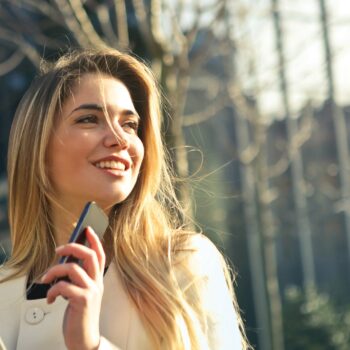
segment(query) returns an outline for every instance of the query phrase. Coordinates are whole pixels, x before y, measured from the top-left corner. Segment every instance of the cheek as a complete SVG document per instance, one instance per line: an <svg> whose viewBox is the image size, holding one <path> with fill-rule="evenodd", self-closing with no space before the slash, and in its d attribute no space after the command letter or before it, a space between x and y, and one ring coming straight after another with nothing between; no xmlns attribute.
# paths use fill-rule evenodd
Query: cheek
<svg viewBox="0 0 350 350"><path fill-rule="evenodd" d="M144 157L144 152L145 152L143 143L142 143L141 139L137 138L137 139L134 143L134 148L133 153L135 168L139 171L141 167Z"/></svg>
<svg viewBox="0 0 350 350"><path fill-rule="evenodd" d="M47 161L48 171L50 178L54 185L62 182L66 182L74 173L80 168L80 164L82 157L80 156L81 150L77 147L77 143L70 143L66 140L54 138L49 146L48 153Z"/></svg>
<svg viewBox="0 0 350 350"><path fill-rule="evenodd" d="M56 153L50 155L50 157L48 163L48 172L51 182L55 189L62 187L62 184L66 182L66 177L68 177L69 176L71 172L70 167L71 169L70 163L67 158L68 157L63 156L64 154L63 152L61 153L56 152Z"/></svg>

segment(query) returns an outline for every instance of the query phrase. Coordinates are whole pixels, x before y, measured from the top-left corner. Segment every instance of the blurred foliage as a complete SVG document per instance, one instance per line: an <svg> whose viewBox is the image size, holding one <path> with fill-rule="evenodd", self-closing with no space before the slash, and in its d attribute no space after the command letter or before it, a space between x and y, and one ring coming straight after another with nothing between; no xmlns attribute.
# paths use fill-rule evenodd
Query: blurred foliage
<svg viewBox="0 0 350 350"><path fill-rule="evenodd" d="M350 304L338 306L327 294L312 289L306 293L294 286L286 289L285 297L284 312L285 346L285 350L348 350L350 342Z"/></svg>

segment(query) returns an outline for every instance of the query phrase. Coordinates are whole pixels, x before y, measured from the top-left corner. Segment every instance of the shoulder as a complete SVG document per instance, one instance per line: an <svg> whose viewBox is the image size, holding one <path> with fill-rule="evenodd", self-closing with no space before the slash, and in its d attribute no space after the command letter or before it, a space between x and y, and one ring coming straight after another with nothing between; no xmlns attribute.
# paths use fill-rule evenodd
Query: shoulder
<svg viewBox="0 0 350 350"><path fill-rule="evenodd" d="M14 269L9 267L5 264L1 264L3 265L0 265L0 280L4 279L5 278L6 278L12 274L13 274L17 271Z"/></svg>
<svg viewBox="0 0 350 350"><path fill-rule="evenodd" d="M6 280L10 281L15 280L22 277L22 279L24 274L22 274L21 275L20 270L17 269L9 266L5 264L1 265L0 266L0 285L3 280L8 281Z"/></svg>
<svg viewBox="0 0 350 350"><path fill-rule="evenodd" d="M238 309L236 309L234 293L229 274L229 269L222 254L210 239L201 234L197 234L189 237L186 243L185 248L181 253L182 257L176 267L176 276L178 283L190 305L194 305L196 309L200 310L201 317L204 317L205 331L210 348L217 349L242 349L242 336L239 328L240 318Z"/></svg>
<svg viewBox="0 0 350 350"><path fill-rule="evenodd" d="M8 303L12 300L17 300L22 297L25 291L26 276L22 275L16 275L17 271L15 269L7 267L3 265L0 268L0 294L2 297L0 300L0 304L3 302Z"/></svg>
<svg viewBox="0 0 350 350"><path fill-rule="evenodd" d="M193 297L203 299L207 299L208 293L211 294L221 292L226 294L227 298L231 299L233 291L229 267L221 253L211 240L202 234L194 234L188 236L182 248L178 253L174 270L177 282L182 290Z"/></svg>
<svg viewBox="0 0 350 350"><path fill-rule="evenodd" d="M187 240L187 247L190 251L191 249L193 253L199 254L198 258L199 257L212 256L212 257L217 256L220 254L217 248L211 240L206 236L203 234L197 233L189 236Z"/></svg>
<svg viewBox="0 0 350 350"><path fill-rule="evenodd" d="M12 268L10 268L5 265L0 265L0 286L6 282L1 282L3 281L7 281L10 276L15 274L16 272L16 270Z"/></svg>
<svg viewBox="0 0 350 350"><path fill-rule="evenodd" d="M223 272L226 267L226 263L224 258L222 254L211 240L202 234L193 234L187 237L184 247L179 254L177 261L178 261L181 268L185 268L189 270L193 275L200 276L206 276L214 274L219 271Z"/></svg>

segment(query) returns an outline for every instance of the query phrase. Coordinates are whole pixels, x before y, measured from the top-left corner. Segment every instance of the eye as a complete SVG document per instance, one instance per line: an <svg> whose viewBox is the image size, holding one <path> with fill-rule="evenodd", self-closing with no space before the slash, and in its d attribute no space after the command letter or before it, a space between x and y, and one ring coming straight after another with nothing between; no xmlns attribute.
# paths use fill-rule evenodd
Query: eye
<svg viewBox="0 0 350 350"><path fill-rule="evenodd" d="M124 122L122 126L125 131L130 133L134 133L137 134L139 129L139 122L137 121L132 120Z"/></svg>
<svg viewBox="0 0 350 350"><path fill-rule="evenodd" d="M85 115L76 119L76 123L79 124L97 124L98 120L98 117L95 115Z"/></svg>

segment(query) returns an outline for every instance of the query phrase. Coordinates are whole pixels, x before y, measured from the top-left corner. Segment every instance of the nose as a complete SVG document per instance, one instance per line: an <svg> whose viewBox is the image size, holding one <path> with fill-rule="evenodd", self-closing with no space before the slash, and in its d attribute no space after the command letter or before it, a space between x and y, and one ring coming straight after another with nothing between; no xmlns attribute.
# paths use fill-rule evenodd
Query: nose
<svg viewBox="0 0 350 350"><path fill-rule="evenodd" d="M125 149L129 148L129 140L127 135L124 131L120 126L117 126L112 129L112 128L108 126L103 141L104 146L108 148L115 147L122 149Z"/></svg>

